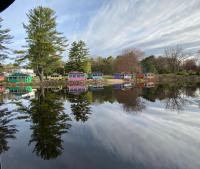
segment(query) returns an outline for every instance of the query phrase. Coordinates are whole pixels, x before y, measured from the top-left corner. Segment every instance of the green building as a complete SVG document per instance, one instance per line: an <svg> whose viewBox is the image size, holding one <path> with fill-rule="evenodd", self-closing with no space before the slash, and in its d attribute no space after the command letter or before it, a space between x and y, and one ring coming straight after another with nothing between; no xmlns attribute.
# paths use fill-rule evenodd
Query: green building
<svg viewBox="0 0 200 169"><path fill-rule="evenodd" d="M12 87L8 88L10 93L17 95L21 95L32 92L32 87L30 86L26 86L22 87L16 86L17 87Z"/></svg>
<svg viewBox="0 0 200 169"><path fill-rule="evenodd" d="M88 79L101 80L103 79L103 73L99 72L92 72L94 73L89 73L88 75Z"/></svg>
<svg viewBox="0 0 200 169"><path fill-rule="evenodd" d="M20 73L15 73L11 75L7 78L7 80L8 82L13 83L31 83L32 81L32 76Z"/></svg>

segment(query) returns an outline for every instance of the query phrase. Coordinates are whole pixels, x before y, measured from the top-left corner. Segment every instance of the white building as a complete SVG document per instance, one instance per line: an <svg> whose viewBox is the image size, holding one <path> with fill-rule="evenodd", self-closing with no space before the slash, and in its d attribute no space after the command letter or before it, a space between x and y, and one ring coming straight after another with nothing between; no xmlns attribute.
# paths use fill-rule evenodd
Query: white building
<svg viewBox="0 0 200 169"><path fill-rule="evenodd" d="M13 70L13 73L20 73L30 75L34 77L35 76L37 75L35 74L33 69L30 69L20 68L18 69Z"/></svg>

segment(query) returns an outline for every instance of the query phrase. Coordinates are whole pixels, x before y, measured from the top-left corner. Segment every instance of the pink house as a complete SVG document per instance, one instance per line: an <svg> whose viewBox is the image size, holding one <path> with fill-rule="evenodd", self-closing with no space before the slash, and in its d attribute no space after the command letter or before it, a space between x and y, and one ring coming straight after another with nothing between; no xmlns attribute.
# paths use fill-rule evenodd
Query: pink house
<svg viewBox="0 0 200 169"><path fill-rule="evenodd" d="M69 72L68 77L68 81L85 81L86 80L86 76L85 73L81 72Z"/></svg>

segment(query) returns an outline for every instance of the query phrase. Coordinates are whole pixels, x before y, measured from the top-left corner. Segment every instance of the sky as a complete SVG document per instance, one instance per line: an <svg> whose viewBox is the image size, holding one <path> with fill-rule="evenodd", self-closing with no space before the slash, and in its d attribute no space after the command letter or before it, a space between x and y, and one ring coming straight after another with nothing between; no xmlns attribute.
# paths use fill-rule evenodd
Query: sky
<svg viewBox="0 0 200 169"><path fill-rule="evenodd" d="M83 40L86 42L92 57L101 56L106 57L111 55L115 56L119 54L124 50L128 48L136 48L142 50L148 55L154 54L159 55L163 53L165 48L179 45L186 50L194 53L200 49L200 0L119 0L16 0L7 10L0 14L0 16L4 19L3 24L4 28L11 28L11 34L15 37L11 46L14 49L20 49L25 43L26 34L22 24L28 22L26 15L30 9L39 6L51 7L55 11L57 16L58 30L64 33L68 40L69 44L78 40Z"/></svg>

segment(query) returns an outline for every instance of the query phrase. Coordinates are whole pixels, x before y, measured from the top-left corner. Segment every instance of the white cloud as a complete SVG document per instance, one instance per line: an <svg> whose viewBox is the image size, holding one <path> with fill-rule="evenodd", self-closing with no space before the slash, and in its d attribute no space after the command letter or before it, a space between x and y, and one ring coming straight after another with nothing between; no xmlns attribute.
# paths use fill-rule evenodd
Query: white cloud
<svg viewBox="0 0 200 169"><path fill-rule="evenodd" d="M69 40L69 42L76 40L82 39L86 41L90 49L93 56L100 55L106 56L119 54L123 49L128 48L135 47L145 51L148 54L155 54L162 53L165 46L181 45L190 51L197 51L200 45L200 32L199 28L200 24L200 0L175 0L171 1L167 0L103 0L82 0L78 1L70 0L61 0L53 1L49 0L39 1L35 1L19 0L14 3L3 15L5 26L10 28L15 37L14 41L22 41L25 37L25 33L21 23L27 22L27 18L25 14L30 9L36 6L41 5L47 6L53 8L56 12L58 20L58 25L59 31L64 32L64 34ZM19 43L14 47L19 49Z"/></svg>
<svg viewBox="0 0 200 169"><path fill-rule="evenodd" d="M146 0L140 1L142 0L113 0L108 3L104 4L99 10L96 15L92 18L89 24L88 29L82 37L87 41L92 50L92 54L103 54L108 55L111 53L119 53L123 49L129 47L137 47L153 53L159 49L162 49L168 46L180 44L189 44L198 40L199 40L200 34L199 28L200 20L199 21L200 13L199 9L200 5L200 1L196 0L192 0L189 2L186 0L175 0L171 1L165 0L153 0L155 1ZM199 43L195 45L199 46Z"/></svg>

